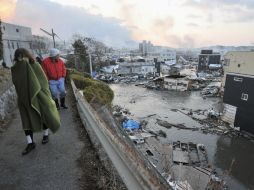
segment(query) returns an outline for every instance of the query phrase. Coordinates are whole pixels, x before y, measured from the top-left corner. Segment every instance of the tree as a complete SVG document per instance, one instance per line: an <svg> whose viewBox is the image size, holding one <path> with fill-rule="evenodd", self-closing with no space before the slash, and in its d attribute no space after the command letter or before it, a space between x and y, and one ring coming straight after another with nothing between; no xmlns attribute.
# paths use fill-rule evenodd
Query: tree
<svg viewBox="0 0 254 190"><path fill-rule="evenodd" d="M48 40L47 38L39 36L33 35L32 48L36 53L37 55L41 55L47 53L47 51L49 48L49 42L47 45L46 40Z"/></svg>
<svg viewBox="0 0 254 190"><path fill-rule="evenodd" d="M106 52L110 50L109 49L105 44L101 42L96 40L97 39L86 37L84 37L84 42L87 47L92 55L92 61L94 66L98 68L100 68L104 66L108 65L106 61L102 59L105 55Z"/></svg>
<svg viewBox="0 0 254 190"><path fill-rule="evenodd" d="M83 67L83 71L87 72L91 71L89 69L89 59L88 54L90 54L91 55L92 63L93 70L97 70L104 66L106 66L110 64L109 60L103 59L104 58L105 58L106 53L112 51L112 49L108 48L105 44L95 39L90 37L86 37L79 34L75 34L74 36L73 34L73 43L72 45L74 49L74 54L77 54L76 59L74 62L76 62L76 68L77 66L80 71L82 65L81 64L82 62L84 69ZM80 56L77 55L80 54Z"/></svg>
<svg viewBox="0 0 254 190"><path fill-rule="evenodd" d="M2 29L2 22L0 18L0 60L4 59L3 58L3 45L2 34L3 36Z"/></svg>
<svg viewBox="0 0 254 190"><path fill-rule="evenodd" d="M75 65L78 70L83 70L81 71L85 72L89 73L90 72L89 65L89 60L87 50L87 48L81 39L77 39L77 41L76 39L72 45L74 49L75 61Z"/></svg>

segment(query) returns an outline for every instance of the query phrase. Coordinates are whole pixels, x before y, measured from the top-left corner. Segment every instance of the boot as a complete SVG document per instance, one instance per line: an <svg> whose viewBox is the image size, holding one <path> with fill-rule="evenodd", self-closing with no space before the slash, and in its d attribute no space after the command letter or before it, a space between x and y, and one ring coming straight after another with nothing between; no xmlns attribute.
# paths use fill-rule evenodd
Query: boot
<svg viewBox="0 0 254 190"><path fill-rule="evenodd" d="M54 99L56 106L57 110L60 110L59 103L58 104L58 99Z"/></svg>
<svg viewBox="0 0 254 190"><path fill-rule="evenodd" d="M36 146L34 142L30 143L29 143L22 153L22 155L25 155L32 151Z"/></svg>
<svg viewBox="0 0 254 190"><path fill-rule="evenodd" d="M49 142L49 135L43 135L42 144L45 144Z"/></svg>
<svg viewBox="0 0 254 190"><path fill-rule="evenodd" d="M65 109L69 109L68 108L65 104L65 97L64 97L60 99L61 107Z"/></svg>

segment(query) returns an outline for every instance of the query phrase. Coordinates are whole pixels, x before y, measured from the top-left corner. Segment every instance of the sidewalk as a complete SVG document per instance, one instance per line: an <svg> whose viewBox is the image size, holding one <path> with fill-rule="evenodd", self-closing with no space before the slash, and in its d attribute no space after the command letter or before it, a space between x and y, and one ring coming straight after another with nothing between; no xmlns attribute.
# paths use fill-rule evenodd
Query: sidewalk
<svg viewBox="0 0 254 190"><path fill-rule="evenodd" d="M70 97L67 97L68 110L61 109L59 112L61 117L62 127L54 134L50 133L48 144L42 145L41 140L44 132L34 134L34 140L36 144L35 150L24 156L21 155L22 150L26 147L26 139L22 127L21 121L18 110L16 110L15 116L4 133L0 133L0 189L9 190L9 189L26 190L34 189L38 190L57 189L66 189L75 190L85 186L91 189L96 189L100 177L96 171L101 168L101 164L96 159L96 154L92 148L89 139L81 141L79 137L80 129L78 129L80 124L73 113L76 113L75 106L70 106L71 102ZM81 154L83 148L90 157L85 160L93 159L88 163L86 162L81 164L77 161L83 158ZM93 162L92 166L89 165ZM87 136L82 138L88 138ZM84 169L85 166L88 169ZM85 185L81 183L86 183Z"/></svg>

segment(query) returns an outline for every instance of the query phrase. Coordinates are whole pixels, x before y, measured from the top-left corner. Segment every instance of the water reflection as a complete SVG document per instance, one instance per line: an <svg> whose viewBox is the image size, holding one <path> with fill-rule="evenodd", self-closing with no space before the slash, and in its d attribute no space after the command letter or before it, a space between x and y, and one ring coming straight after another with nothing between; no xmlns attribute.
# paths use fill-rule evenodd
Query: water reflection
<svg viewBox="0 0 254 190"><path fill-rule="evenodd" d="M144 117L151 114L157 114L153 117L147 118L149 128L157 130L161 129L165 131L167 135L167 139L161 139L162 141L169 142L180 140L181 141L188 142L201 143L205 145L208 151L208 156L209 160L216 169L224 171L229 170L231 164L233 159L235 160L229 174L225 173L224 177L230 188L234 190L249 189L254 190L254 149L253 147L254 143L241 138L231 138L209 134L204 134L198 131L183 130L179 130L175 128L166 129L156 125L156 118L158 118L173 123L183 123L188 127L199 126L199 123L184 115L178 112L174 112L170 111L172 108L179 109L183 107L195 110L198 109L208 109L212 107L220 112L222 108L222 103L221 98L209 98L205 99L201 96L199 91L193 92L158 91L148 90L144 88L131 85L121 85L115 84L110 86L116 94L113 103L115 105L119 105L129 109L136 119ZM135 103L131 103L133 99L135 100Z"/></svg>
<svg viewBox="0 0 254 190"><path fill-rule="evenodd" d="M231 175L239 181L240 181L244 184L250 189L254 189L254 150L253 152L254 143L253 143L242 138L236 138L220 137L217 142L217 150L214 157L214 164Z"/></svg>

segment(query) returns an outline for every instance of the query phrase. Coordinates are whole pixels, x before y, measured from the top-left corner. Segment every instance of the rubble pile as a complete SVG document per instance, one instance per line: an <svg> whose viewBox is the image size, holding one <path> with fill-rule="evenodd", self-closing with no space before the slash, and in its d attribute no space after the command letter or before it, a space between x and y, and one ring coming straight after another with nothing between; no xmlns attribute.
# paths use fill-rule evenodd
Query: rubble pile
<svg viewBox="0 0 254 190"><path fill-rule="evenodd" d="M243 137L248 139L254 142L254 138L251 134L241 132L237 129L233 128L227 123L221 120L221 113L216 112L212 109L208 110L201 110L199 109L195 110L184 108L180 109L172 109L170 111L179 112L188 116L202 125L200 128L195 126L191 127L187 127L184 123L170 123L161 119L155 117L156 121L155 123L167 129L169 129L173 127L179 129L183 130L200 131L206 134L214 134L226 136L231 137L237 136L238 137ZM156 114L152 114L142 118L144 120L138 121L139 125L139 130L133 131L131 133L137 133L142 132L149 133L156 137L160 136L165 138L167 136L165 132L161 130L155 131L149 130L145 130L148 123L146 119L151 117L156 116ZM113 114L120 127L123 123L123 122L131 119L131 112L128 110L117 105L113 107Z"/></svg>
<svg viewBox="0 0 254 190"><path fill-rule="evenodd" d="M184 130L196 131L193 133L214 134L220 136L232 137L241 136L249 139L254 142L254 138L233 128L221 119L222 113L217 111L212 108L208 109L198 109L178 108L171 108L169 112L179 112L178 117L185 117L184 121L190 121L190 123L183 123L178 119L171 119L166 115L162 116L158 114L152 114L138 119L139 127L129 130L125 130L131 140L135 143L137 147L148 159L151 163L167 181L173 189L184 189L188 186L188 189L218 189L222 190L227 188L223 175L220 178L215 170L209 162L206 147L202 144L190 142L171 141L166 137L171 135L169 131ZM201 95L201 99L205 99L209 97L217 97L221 96L221 90L222 80L219 74L213 73L209 75L196 77L191 76L179 77L156 77L148 79L146 78L141 81L137 80L121 80L121 82L128 83L132 83L136 86L141 86L149 89L160 90L189 91L199 91ZM113 112L115 117L119 122L119 126L123 126L124 121L130 121L137 118L126 109L116 106ZM128 104L136 104L138 99L130 99ZM174 117L175 113L168 114Z"/></svg>
<svg viewBox="0 0 254 190"><path fill-rule="evenodd" d="M159 129L148 129L149 119L156 120L155 125L163 127L167 130L172 128L176 128L182 130L189 130L200 131L204 133L214 134L232 137L235 136L242 136L252 140L254 139L247 135L233 129L226 123L220 120L221 114L212 109L204 110L199 109L195 110L185 108L179 109L171 109L172 112L179 112L188 116L202 125L202 127L188 127L183 124L177 124L162 120L157 114L151 114L141 118L140 121L133 120L134 117L128 109L118 106L114 106L113 109L114 118L118 121L119 125L123 127L130 138L136 145L138 149L142 152L167 181L173 189L181 189L181 184L185 184L194 189L208 188L212 189L215 187L222 190L227 189L227 186L224 180L218 176L215 170L208 161L206 147L201 144L197 144L190 142L183 142L177 141L163 144L158 137L165 138L167 137L167 133L163 130ZM138 127L130 128L124 128L123 122L137 123ZM199 188L194 187L198 182ZM184 178L187 176L192 176L190 177Z"/></svg>
<svg viewBox="0 0 254 190"><path fill-rule="evenodd" d="M220 96L221 84L221 79L222 81L221 75L217 76L216 74L212 74L200 75L198 78L195 73L191 69L191 72L188 72L182 75L167 75L160 77L154 75L144 74L130 74L126 75L108 74L101 74L96 76L96 79L109 83L118 83L133 84L136 86L142 86L149 89L162 90L186 91L194 91L201 90L201 94L205 97L213 97Z"/></svg>

